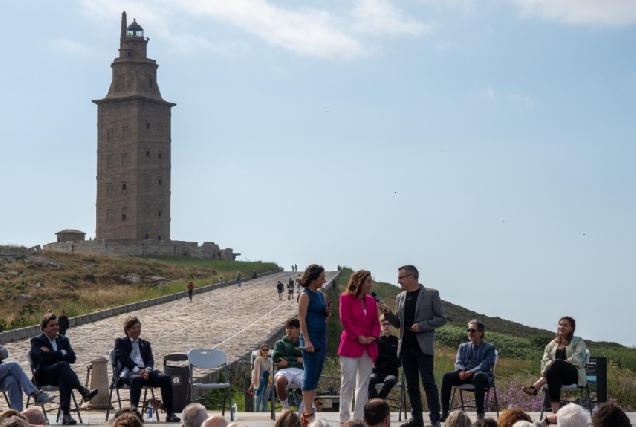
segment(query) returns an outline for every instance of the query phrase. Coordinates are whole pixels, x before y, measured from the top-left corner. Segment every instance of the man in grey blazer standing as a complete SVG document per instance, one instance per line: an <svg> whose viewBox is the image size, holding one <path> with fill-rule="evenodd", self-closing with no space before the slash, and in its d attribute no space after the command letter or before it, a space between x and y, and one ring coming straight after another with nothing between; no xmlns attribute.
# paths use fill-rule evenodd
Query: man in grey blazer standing
<svg viewBox="0 0 636 427"><path fill-rule="evenodd" d="M402 291L396 298L396 314L392 313L384 303L379 305L387 320L395 327L400 329L398 348L397 353L401 361L407 385L407 390L412 409L412 418L400 427L420 427L424 425L422 412L423 412L418 373L421 376L426 395L430 421L434 427L440 427L440 405L439 394L434 375L434 351L435 329L443 326L446 322L445 310L442 304L437 290L423 287L418 281L419 273L416 267L412 265L404 265L398 269L398 281Z"/></svg>

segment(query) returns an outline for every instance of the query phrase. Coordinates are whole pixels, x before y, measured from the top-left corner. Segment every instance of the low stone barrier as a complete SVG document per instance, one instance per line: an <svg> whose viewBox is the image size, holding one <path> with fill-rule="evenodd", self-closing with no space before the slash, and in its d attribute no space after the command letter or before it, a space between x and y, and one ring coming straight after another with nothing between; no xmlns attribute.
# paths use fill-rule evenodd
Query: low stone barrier
<svg viewBox="0 0 636 427"><path fill-rule="evenodd" d="M69 318L69 327L74 327L98 321L102 319L124 313L131 312L154 305L157 305L183 298L187 298L187 291L177 293L142 301L124 305L106 309L91 313ZM8 331L0 332L0 344L8 343L36 336L41 332L39 325L29 326L29 327L13 329ZM214 284L194 289L195 294L199 294L237 284L237 280L231 280L226 282ZM262 277L277 273L283 270L275 270L256 275ZM242 282L246 282L253 279L250 277L242 278Z"/></svg>

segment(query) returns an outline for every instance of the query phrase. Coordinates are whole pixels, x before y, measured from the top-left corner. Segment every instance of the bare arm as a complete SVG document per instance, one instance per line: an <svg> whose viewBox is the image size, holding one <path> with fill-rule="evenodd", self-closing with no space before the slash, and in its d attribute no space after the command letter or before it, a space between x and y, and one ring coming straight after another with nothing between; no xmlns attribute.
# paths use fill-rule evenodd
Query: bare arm
<svg viewBox="0 0 636 427"><path fill-rule="evenodd" d="M309 296L306 292L302 292L299 298L298 307L298 316L300 324L300 328L304 338L305 346L306 351L310 352L314 352L314 347L310 340L306 320L307 313L310 300Z"/></svg>

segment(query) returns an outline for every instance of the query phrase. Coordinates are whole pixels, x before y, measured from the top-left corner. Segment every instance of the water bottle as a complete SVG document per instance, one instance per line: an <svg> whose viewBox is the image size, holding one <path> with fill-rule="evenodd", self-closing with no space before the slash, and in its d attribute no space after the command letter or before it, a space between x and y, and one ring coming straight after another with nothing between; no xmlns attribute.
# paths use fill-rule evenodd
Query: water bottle
<svg viewBox="0 0 636 427"><path fill-rule="evenodd" d="M237 420L237 404L235 403L232 404L231 410L234 420Z"/></svg>
<svg viewBox="0 0 636 427"><path fill-rule="evenodd" d="M153 409L151 404L149 403L148 402L147 413L147 419L148 421L152 421L153 413Z"/></svg>

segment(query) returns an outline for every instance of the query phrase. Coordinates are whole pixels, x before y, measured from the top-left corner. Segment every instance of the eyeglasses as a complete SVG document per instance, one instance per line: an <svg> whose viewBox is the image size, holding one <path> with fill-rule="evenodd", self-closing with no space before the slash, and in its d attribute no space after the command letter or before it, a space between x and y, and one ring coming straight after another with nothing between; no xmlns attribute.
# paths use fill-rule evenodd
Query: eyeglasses
<svg viewBox="0 0 636 427"><path fill-rule="evenodd" d="M381 326L383 327L392 325L389 323L382 323Z"/></svg>
<svg viewBox="0 0 636 427"><path fill-rule="evenodd" d="M410 276L412 275L401 275L403 276L398 276L398 280L404 279L405 278Z"/></svg>
<svg viewBox="0 0 636 427"><path fill-rule="evenodd" d="M466 331L470 333L474 333L478 331L475 329L469 328L468 327Z"/></svg>

